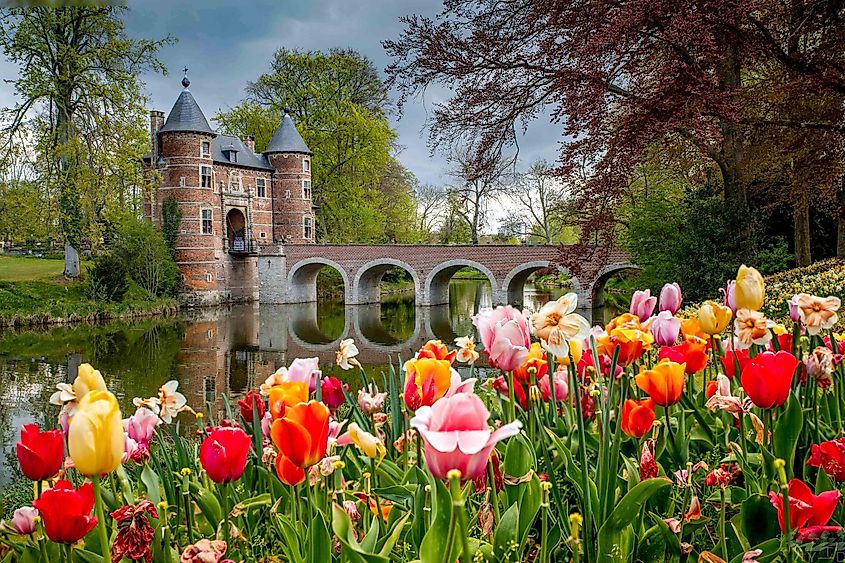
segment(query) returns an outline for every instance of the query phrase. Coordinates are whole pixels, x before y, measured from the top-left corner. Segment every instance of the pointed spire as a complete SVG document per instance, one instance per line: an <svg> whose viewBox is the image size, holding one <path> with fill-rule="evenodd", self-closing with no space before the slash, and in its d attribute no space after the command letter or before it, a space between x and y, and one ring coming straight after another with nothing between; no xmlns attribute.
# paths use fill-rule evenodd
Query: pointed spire
<svg viewBox="0 0 845 563"><path fill-rule="evenodd" d="M181 82L185 89L181 92L169 114L164 125L158 132L180 131L206 133L214 135L213 131L199 106L189 90L190 81L187 76L187 66L184 70L185 75Z"/></svg>
<svg viewBox="0 0 845 563"><path fill-rule="evenodd" d="M314 155L307 146L295 126L290 114L290 109L285 106L280 125L264 152L265 154L272 153L298 153Z"/></svg>

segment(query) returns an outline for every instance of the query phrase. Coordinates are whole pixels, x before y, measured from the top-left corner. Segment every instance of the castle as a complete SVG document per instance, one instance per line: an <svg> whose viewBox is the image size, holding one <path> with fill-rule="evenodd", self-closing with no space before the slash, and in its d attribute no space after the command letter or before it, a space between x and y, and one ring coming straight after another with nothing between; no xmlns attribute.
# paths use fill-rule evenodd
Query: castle
<svg viewBox="0 0 845 563"><path fill-rule="evenodd" d="M183 276L182 294L188 303L211 304L229 301L258 299L257 257L263 250L289 243L300 244L314 242L314 208L312 203L311 180L312 153L299 134L288 111L284 110L278 130L262 154L255 153L254 138L248 136L243 139L213 131L189 89L190 83L186 75L182 80L183 89L166 119L161 111L150 111L150 132L153 152L143 157L145 176L153 186L144 202L144 216L161 228L164 200L174 197L182 213L174 256Z"/></svg>

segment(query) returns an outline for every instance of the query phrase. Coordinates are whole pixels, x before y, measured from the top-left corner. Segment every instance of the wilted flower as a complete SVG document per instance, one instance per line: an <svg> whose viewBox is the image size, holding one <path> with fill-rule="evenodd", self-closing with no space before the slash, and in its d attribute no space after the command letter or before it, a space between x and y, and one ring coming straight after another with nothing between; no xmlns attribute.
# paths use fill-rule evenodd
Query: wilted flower
<svg viewBox="0 0 845 563"><path fill-rule="evenodd" d="M358 393L358 403L362 411L367 414L372 414L379 412L383 409L385 400L387 396L387 392L379 392L377 386L373 383L369 383L366 388L360 389Z"/></svg>
<svg viewBox="0 0 845 563"><path fill-rule="evenodd" d="M819 387L826 388L831 386L833 382L831 377L835 369L834 356L833 352L825 346L820 346L815 348L811 354L804 355L804 362L808 375L815 379Z"/></svg>
<svg viewBox="0 0 845 563"><path fill-rule="evenodd" d="M653 439L649 438L643 443L640 461L640 479L643 480L656 477L659 475L659 469L655 460L654 455L655 444Z"/></svg>
<svg viewBox="0 0 845 563"><path fill-rule="evenodd" d="M11 526L18 534L25 535L31 534L36 530L35 517L39 514L37 509L27 506L16 509L11 520Z"/></svg>
<svg viewBox="0 0 845 563"><path fill-rule="evenodd" d="M715 393L709 397L704 406L712 410L720 409L730 413L738 418L743 411L743 407L742 400L737 397L732 395L730 387L730 380L723 374L717 374Z"/></svg>
<svg viewBox="0 0 845 563"><path fill-rule="evenodd" d="M339 349L336 355L336 364L340 367L345 370L351 369L353 365L360 367L360 363L354 358L360 353L357 347L354 343L353 339L349 338L341 341Z"/></svg>
<svg viewBox="0 0 845 563"><path fill-rule="evenodd" d="M463 363L472 364L479 359L479 354L476 350L474 341L472 336L466 336L462 337L455 338L455 343L459 348L456 356L456 360Z"/></svg>
<svg viewBox="0 0 845 563"><path fill-rule="evenodd" d="M225 554L227 549L226 541L202 539L192 545L189 545L183 552L180 558L180 563L223 563L222 559Z"/></svg>
<svg viewBox="0 0 845 563"><path fill-rule="evenodd" d="M129 559L135 561L143 559L148 562L152 561L151 547L155 532L145 514L157 519L158 515L152 502L148 500L141 500L138 504L124 506L110 514L116 523L118 530L111 548L111 556L113 561L120 561L124 556Z"/></svg>
<svg viewBox="0 0 845 563"><path fill-rule="evenodd" d="M357 522L361 520L361 516L357 508L356 502L351 500L345 500L342 504L343 509L347 514L352 522Z"/></svg>

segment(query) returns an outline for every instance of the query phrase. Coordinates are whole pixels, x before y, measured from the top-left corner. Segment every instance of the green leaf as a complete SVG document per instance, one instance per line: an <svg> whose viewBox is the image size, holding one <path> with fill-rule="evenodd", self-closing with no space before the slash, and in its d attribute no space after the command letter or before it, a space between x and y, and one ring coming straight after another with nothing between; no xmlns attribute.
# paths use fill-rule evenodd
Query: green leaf
<svg viewBox="0 0 845 563"><path fill-rule="evenodd" d="M444 559L444 550L448 549L447 542L452 509L452 504L451 496L443 482L427 475L431 489L431 521L428 529L421 543L419 556L422 563L442 563ZM457 556L457 546L453 544L452 549L453 555L449 560L455 560Z"/></svg>
<svg viewBox="0 0 845 563"><path fill-rule="evenodd" d="M407 521L410 517L410 513L408 513L395 524L391 533L386 539L379 553L381 555L387 557L393 549L401 534Z"/></svg>
<svg viewBox="0 0 845 563"><path fill-rule="evenodd" d="M513 546L518 544L519 507L519 503L514 503L504 513L494 532L494 554L497 561L519 561L519 554L522 549L513 550Z"/></svg>
<svg viewBox="0 0 845 563"><path fill-rule="evenodd" d="M75 549L73 552L74 561L78 561L84 563L102 563L104 560L102 556L91 552L84 549Z"/></svg>
<svg viewBox="0 0 845 563"><path fill-rule="evenodd" d="M291 521L284 515L280 514L276 514L274 521L280 533L284 540L281 544L283 552L288 560L292 563L304 563L304 559L301 555L301 550L299 536L296 529Z"/></svg>
<svg viewBox="0 0 845 563"><path fill-rule="evenodd" d="M768 497L760 494L753 494L742 502L739 515L740 521L740 530L745 537L749 545L755 545L776 537L780 534L776 509L772 506Z"/></svg>
<svg viewBox="0 0 845 563"><path fill-rule="evenodd" d="M308 556L306 560L309 563L322 563L331 561L332 557L331 548L332 544L330 535L325 521L321 513L318 511L311 524L309 537Z"/></svg>
<svg viewBox="0 0 845 563"><path fill-rule="evenodd" d="M803 414L799 401L793 392L789 392L789 397L786 404L786 408L778 418L773 435L773 444L774 454L786 462L786 471L789 478L793 477L793 469L796 446L803 426Z"/></svg>
<svg viewBox="0 0 845 563"><path fill-rule="evenodd" d="M146 491L147 499L153 503L156 507L161 502L160 481L158 474L151 468L149 464L145 464L141 472L140 479Z"/></svg>
<svg viewBox="0 0 845 563"><path fill-rule="evenodd" d="M354 537L354 533L349 517L343 509L335 503L332 507L332 527L335 534L341 543L341 549L344 556L349 562L356 563L389 563L390 559L379 554L369 553L363 550Z"/></svg>
<svg viewBox="0 0 845 563"><path fill-rule="evenodd" d="M604 562L614 562L625 563L629 561L632 548L633 532L630 525L640 512L648 499L663 488L671 484L670 479L658 477L642 481L628 492L621 500L601 527L598 534L598 560Z"/></svg>
<svg viewBox="0 0 845 563"><path fill-rule="evenodd" d="M217 529L221 520L223 519L223 510L215 494L194 482L190 482L190 490L197 505L202 513L213 529Z"/></svg>
<svg viewBox="0 0 845 563"><path fill-rule="evenodd" d="M534 474L531 480L524 484L523 492L518 503L520 508L519 515L519 540L520 548L524 545L528 532L536 517L539 511L541 499L540 484L538 477Z"/></svg>

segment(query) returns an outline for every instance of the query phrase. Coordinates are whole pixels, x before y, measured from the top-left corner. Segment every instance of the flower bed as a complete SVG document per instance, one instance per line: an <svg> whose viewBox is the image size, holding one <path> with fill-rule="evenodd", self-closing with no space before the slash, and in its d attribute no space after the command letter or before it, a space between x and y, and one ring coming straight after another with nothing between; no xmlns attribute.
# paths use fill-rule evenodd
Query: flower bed
<svg viewBox="0 0 845 563"><path fill-rule="evenodd" d="M453 346L430 340L408 360L375 377L360 369L353 340L342 341L335 366L321 368L316 359L297 358L232 405L224 398L216 412L193 411L174 382L166 382L155 397L134 399L136 411L125 419L99 372L85 363L73 384L61 384L50 401L56 404L56 428L22 427L16 453L22 471L34 483L32 506L21 506L0 529L1 561L155 561L170 562L271 561L442 562L513 561L686 561L723 562L816 561L818 552L833 553L845 538L840 487L845 478L844 335L835 333L840 299L800 291L781 301L792 279L770 279L768 290L757 270L743 266L720 300L706 302L677 316L683 300L678 285L666 284L659 297L636 291L628 311L603 327L593 327L576 312L577 296L572 292L530 314L509 306L480 310L473 322L494 376L477 382L473 366L480 358L474 337L460 337ZM331 370L361 370L362 388L354 397ZM783 326L765 316L788 305Z"/></svg>

